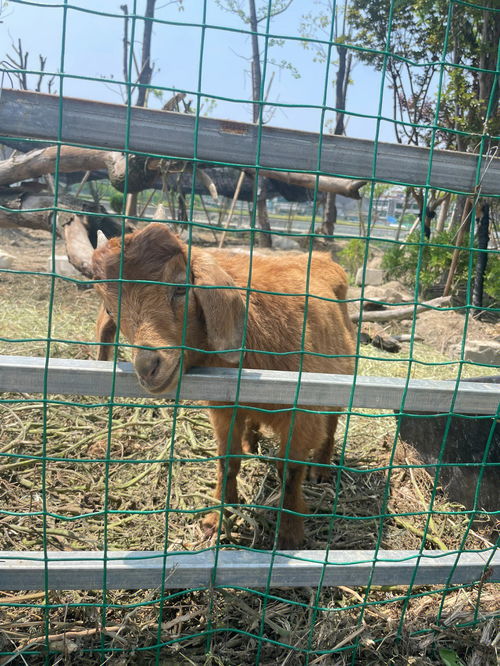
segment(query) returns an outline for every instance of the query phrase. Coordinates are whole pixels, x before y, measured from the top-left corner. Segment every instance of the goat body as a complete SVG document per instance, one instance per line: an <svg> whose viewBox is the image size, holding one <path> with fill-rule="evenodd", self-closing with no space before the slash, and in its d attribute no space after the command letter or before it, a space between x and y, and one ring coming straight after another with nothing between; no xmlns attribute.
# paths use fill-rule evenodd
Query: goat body
<svg viewBox="0 0 500 666"><path fill-rule="evenodd" d="M204 250L186 245L163 224L154 224L125 237L121 293L120 328L133 347L133 362L140 384L153 394L173 390L179 381L180 356L185 345L183 369L197 366L238 367L243 343L243 367L298 372L302 358L302 371L352 374L354 349L352 327L346 307L347 281L345 272L324 253L313 253L311 258L296 253L251 257L225 250ZM256 412L247 405L239 406L234 419L232 405L209 402L211 419L215 432L220 456L215 496L230 504L238 503L236 479L240 466L239 453L254 451L260 423L269 426L280 441L278 471L285 484L279 543L281 548L297 548L303 539L303 518L297 515L307 513L302 491L306 460L312 452L314 462L330 465L338 414L283 411L283 405L265 404L265 412ZM120 240L114 238L93 253L94 278L107 281L95 285L103 300L98 320L97 338L101 342L113 342L119 294L117 279L120 274ZM220 516L214 511L202 521L207 534L214 534ZM107 359L109 347L101 347L99 358ZM319 405L309 410L340 411ZM134 280L162 282L167 284L145 284ZM224 499L222 495L224 475L226 479Z"/></svg>

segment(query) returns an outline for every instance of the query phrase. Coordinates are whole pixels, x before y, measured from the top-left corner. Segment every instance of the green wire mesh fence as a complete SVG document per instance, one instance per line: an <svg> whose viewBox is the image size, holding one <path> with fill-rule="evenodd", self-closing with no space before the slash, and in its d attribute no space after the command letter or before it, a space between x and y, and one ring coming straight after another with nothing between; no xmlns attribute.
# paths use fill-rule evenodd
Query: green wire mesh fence
<svg viewBox="0 0 500 666"><path fill-rule="evenodd" d="M493 340L498 319L498 128L500 11L491 3L350 3L252 2L134 2L123 4L15 1L2 7L5 26L47 26L46 49L60 60L32 67L21 39L4 59L0 109L0 222L16 260L1 270L0 411L1 550L0 555L0 663L194 663L199 664L496 663L498 639L498 411L498 343ZM177 358L179 381L161 386L170 392L154 397L138 385L129 359L141 357L147 366L151 347L161 349L142 376L151 389L161 358ZM252 53L252 93L235 93L222 44ZM132 228L151 241L133 273L133 241L112 260L104 247L92 269L89 257L102 232L120 248ZM112 38L122 40L121 76L111 75L84 50L91 44L110 46ZM329 254L347 270L350 284L325 295L318 286L332 267ZM184 76L169 87L155 66L155 47ZM260 346L255 315L259 302L273 322L269 346ZM202 334L225 338L222 346L193 337L193 311L203 307ZM307 437L325 435L325 456L309 461ZM220 307L211 293L239 306L242 326L231 339L232 306ZM178 335L166 344L163 307L175 313ZM276 70L289 77L287 95L273 94ZM307 51L314 53L315 65L291 86ZM349 319L354 322L354 342L335 346ZM100 301L92 285L106 297L97 341L93 329ZM344 314L326 329L317 316L321 311ZM211 400L219 446L201 400ZM152 311L153 336L135 335ZM69 275L59 256L65 251L79 271ZM306 466L305 505L296 500ZM221 267L244 276L240 282L229 282ZM220 498L213 499L217 467L220 471ZM386 283L377 291L368 283L383 276ZM335 452L329 449L339 414ZM200 278L199 264L216 272ZM234 475L240 464L238 503ZM200 525L212 515L209 534ZM168 273L165 256L178 267Z"/></svg>

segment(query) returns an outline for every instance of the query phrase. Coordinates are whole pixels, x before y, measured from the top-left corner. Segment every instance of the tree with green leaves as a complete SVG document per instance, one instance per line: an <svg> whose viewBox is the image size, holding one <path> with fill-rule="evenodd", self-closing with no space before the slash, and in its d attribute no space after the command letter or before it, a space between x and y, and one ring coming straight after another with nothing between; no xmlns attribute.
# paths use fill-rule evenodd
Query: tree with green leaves
<svg viewBox="0 0 500 666"><path fill-rule="evenodd" d="M421 127L423 118L431 112L435 79L438 72L438 63L442 43L436 38L435 11L425 18L418 8L424 3L411 0L401 0L394 3L389 0L381 0L375 3L370 0L351 0L349 11L349 19L353 28L353 44L360 48L357 52L357 57L363 62L384 73L389 86L392 91L394 130L397 142L415 145L428 145L431 139L431 130L427 127Z"/></svg>
<svg viewBox="0 0 500 666"><path fill-rule="evenodd" d="M429 145L431 140L445 148L472 149L483 130L492 135L499 135L500 119L496 113L500 90L495 84L500 33L500 11L494 10L495 0L487 0L476 8L473 2L465 4L450 3L446 0L400 0L395 3L385 0L375 3L370 0L351 0L349 19L354 29L354 43L363 49L357 52L359 58L379 71L384 71L392 91L394 128L397 141L419 145ZM438 88L441 63L443 63L443 78L440 92ZM431 129L437 115L438 125L435 137Z"/></svg>
<svg viewBox="0 0 500 666"><path fill-rule="evenodd" d="M392 92L394 129L396 141L416 145L431 145L451 149L474 151L478 149L481 135L497 136L500 131L500 119L495 110L498 106L499 88L496 84L497 53L500 36L500 12L494 10L494 0L478 3L451 4L446 0L381 0L375 3L370 0L351 0L349 19L353 27L354 44L362 48L356 53L359 59L385 74ZM445 199L441 194L430 192L427 203L433 209ZM458 200L456 208L456 217L459 222L464 201ZM492 141L487 138L482 149L490 149Z"/></svg>

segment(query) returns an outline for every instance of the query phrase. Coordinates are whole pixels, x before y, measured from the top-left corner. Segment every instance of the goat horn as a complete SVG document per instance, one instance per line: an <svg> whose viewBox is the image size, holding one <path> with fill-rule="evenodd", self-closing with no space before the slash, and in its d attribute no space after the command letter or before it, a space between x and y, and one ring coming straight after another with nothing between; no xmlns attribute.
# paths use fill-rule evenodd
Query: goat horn
<svg viewBox="0 0 500 666"><path fill-rule="evenodd" d="M99 248L106 244L108 239L102 231L103 230L98 229L97 232L97 248Z"/></svg>

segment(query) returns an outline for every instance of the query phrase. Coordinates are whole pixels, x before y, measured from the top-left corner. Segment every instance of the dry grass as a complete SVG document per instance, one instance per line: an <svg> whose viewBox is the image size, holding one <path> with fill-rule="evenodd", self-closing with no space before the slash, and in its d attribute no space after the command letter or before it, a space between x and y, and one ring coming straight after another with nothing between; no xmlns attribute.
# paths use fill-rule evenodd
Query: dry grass
<svg viewBox="0 0 500 666"><path fill-rule="evenodd" d="M101 591L3 594L0 633L0 663L121 664L252 664L261 648L260 664L304 664L304 650L310 642L312 664L350 664L356 648L357 664L440 664L439 649L451 649L468 665L496 664L500 630L493 617L500 603L495 588L487 583L446 592L435 588L416 588L408 599L407 588L367 589L342 587L321 591L305 588L289 590L274 589L268 602L256 591L221 590L181 591L161 596L160 591L110 591L104 600ZM112 408L112 432L108 440L108 410L88 398L74 397L47 406L45 427L42 404L32 396L10 395L0 402L0 496L5 512L0 515L0 550L40 550L42 546L42 485L44 477L48 549L102 549L104 534L103 508L109 509L108 544L111 549L164 549L165 503L170 475L169 551L207 547L198 524L201 513L210 506L215 476L215 444L205 412L196 405L184 405L174 410L150 401ZM399 443L389 484L387 469L395 438L395 420L391 413L377 417L366 411L344 419L337 439L345 467L329 484L306 484L305 493L312 512L306 520L306 548L374 549L380 534L382 548L420 548L427 515L402 518L394 515L428 510L434 480L424 468L413 469L414 452ZM274 467L262 459L275 452L273 439L263 439L256 459L243 461L239 490L243 499L264 508L237 508L226 522L220 543L269 548L272 544L279 491ZM0 354L45 355L50 279L30 276L3 276L0 327L4 339L31 338L25 342L0 341ZM52 342L51 356L89 358L97 301L92 291L80 291L71 283L57 282L54 303L52 337L73 342ZM425 548L459 548L470 519L438 489ZM364 347L365 358L360 361L361 374L407 376L408 363L403 352L398 358ZM457 365L427 365L449 361L423 345L415 345L412 376L443 378L456 376ZM494 539L494 524L486 518L469 531L466 548L483 548ZM338 516L333 523L314 514L330 514L336 495ZM36 457L44 452L49 459L45 469ZM49 633L50 654L45 660L45 633ZM464 374L481 374L481 369L468 366ZM101 631L104 601L106 628Z"/></svg>

